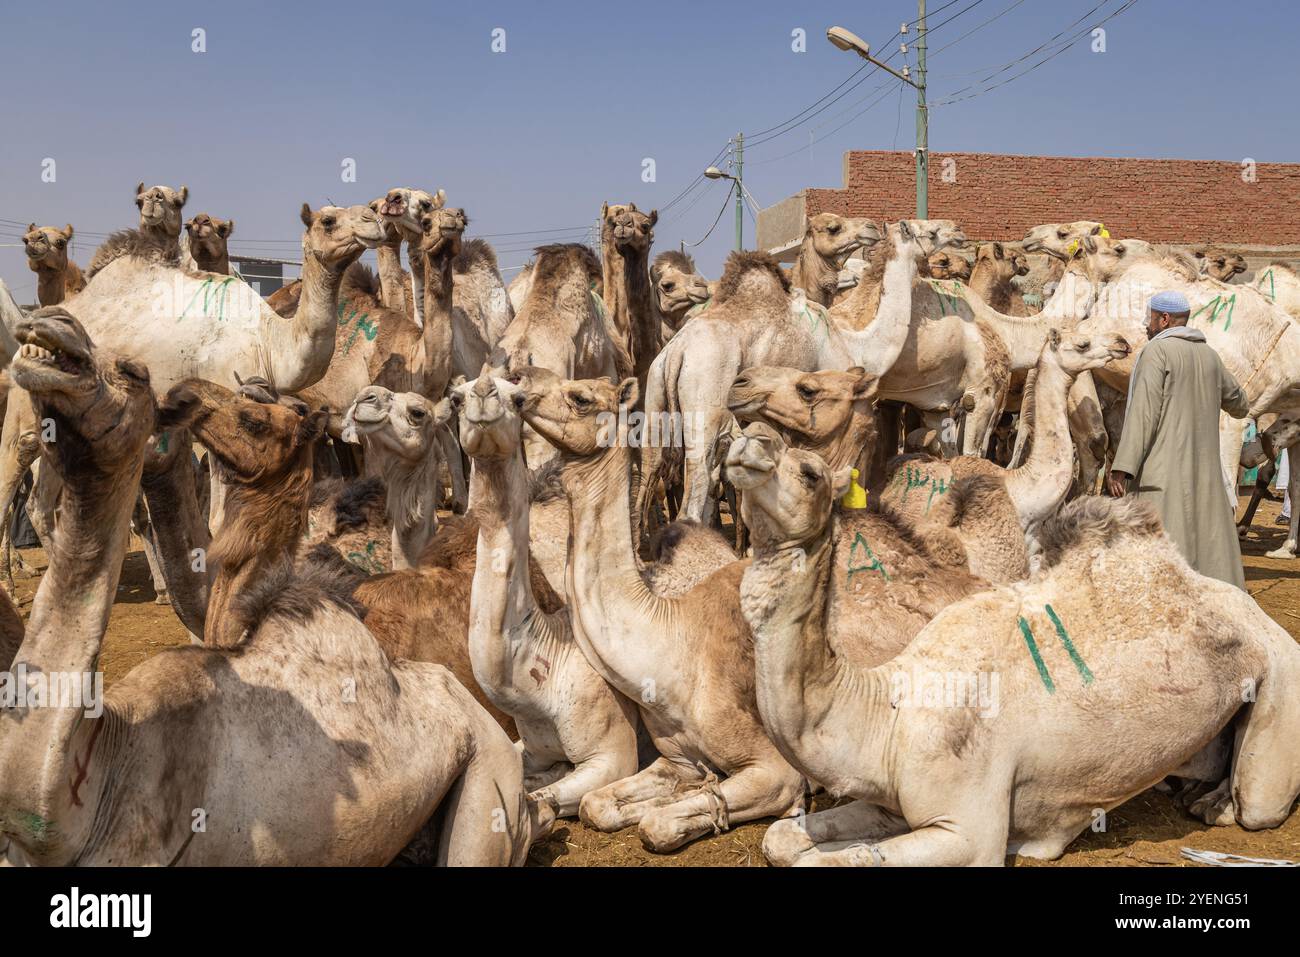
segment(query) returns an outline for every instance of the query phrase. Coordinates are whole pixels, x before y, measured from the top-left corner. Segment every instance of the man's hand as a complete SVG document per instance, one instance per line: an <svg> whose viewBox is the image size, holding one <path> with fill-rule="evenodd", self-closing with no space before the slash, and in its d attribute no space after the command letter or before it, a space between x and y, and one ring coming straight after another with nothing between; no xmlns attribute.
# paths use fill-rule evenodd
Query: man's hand
<svg viewBox="0 0 1300 957"><path fill-rule="evenodd" d="M1108 481L1108 488L1112 497L1121 498L1125 496L1128 482L1130 477L1127 473L1120 471L1110 471Z"/></svg>

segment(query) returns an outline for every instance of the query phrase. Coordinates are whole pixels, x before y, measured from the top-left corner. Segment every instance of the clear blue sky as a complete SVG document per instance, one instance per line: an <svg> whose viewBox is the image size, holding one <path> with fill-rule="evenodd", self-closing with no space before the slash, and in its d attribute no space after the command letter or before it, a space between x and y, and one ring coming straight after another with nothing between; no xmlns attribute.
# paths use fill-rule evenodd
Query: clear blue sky
<svg viewBox="0 0 1300 957"><path fill-rule="evenodd" d="M75 254L84 267L98 233L134 224L133 189L138 181L190 186L189 214L201 211L236 219L235 250L295 256L300 202L366 202L395 184L441 188L472 217L471 233L491 235L504 268L524 263L534 242L581 237L605 200L664 207L739 130L753 135L793 117L850 77L862 62L829 46L823 32L837 22L864 36L881 55L897 50L896 29L917 14L912 0L841 2L474 3L311 3L292 13L287 4L174 2L7 4L0 16L0 57L9 86L0 103L0 220L75 225L83 233ZM1300 6L1291 0L1142 0L1106 25L1106 53L1093 53L1087 38L1005 87L932 111L931 151L1300 161L1299 84ZM764 207L809 186L838 186L844 150L911 148L915 97L876 73L803 125L746 150L746 184ZM930 0L930 96L933 103L1027 53L1082 17L1070 36L1124 5L1124 0ZM718 214L727 185L709 182L661 215L656 249L700 239ZM716 275L734 238L734 213L729 209L698 256L706 274ZM34 281L17 248L0 248L0 273L25 301L34 298ZM1060 48L1052 46L992 78L1005 80ZM207 53L191 53L191 30L206 29ZM17 243L20 228L0 221L0 243ZM341 182L341 162L356 159L357 183ZM41 182L41 162L57 161L57 183ZM491 52L493 28L505 29L506 53ZM806 30L807 52L792 52L792 30ZM656 182L641 181L644 158L655 160ZM572 232L493 235L561 227Z"/></svg>

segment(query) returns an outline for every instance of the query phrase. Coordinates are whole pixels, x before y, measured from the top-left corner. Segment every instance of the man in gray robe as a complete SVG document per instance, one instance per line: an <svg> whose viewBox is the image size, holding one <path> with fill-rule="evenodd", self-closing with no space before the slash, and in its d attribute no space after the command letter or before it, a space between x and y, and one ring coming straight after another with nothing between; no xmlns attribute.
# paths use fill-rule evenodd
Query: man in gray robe
<svg viewBox="0 0 1300 957"><path fill-rule="evenodd" d="M1140 353L1132 373L1126 415L1108 484L1112 495L1135 494L1150 501L1158 509L1166 531L1191 566L1203 574L1245 588L1241 559L1233 512L1225 500L1218 427L1220 409L1237 419L1249 412L1245 393L1199 330L1186 328L1191 307L1181 292L1161 292L1150 300L1147 330L1149 341Z"/></svg>

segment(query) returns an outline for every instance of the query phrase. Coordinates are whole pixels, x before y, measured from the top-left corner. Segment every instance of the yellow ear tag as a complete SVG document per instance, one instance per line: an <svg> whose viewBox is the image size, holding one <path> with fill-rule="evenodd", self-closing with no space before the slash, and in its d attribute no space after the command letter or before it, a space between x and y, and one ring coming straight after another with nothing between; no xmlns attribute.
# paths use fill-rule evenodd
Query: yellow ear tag
<svg viewBox="0 0 1300 957"><path fill-rule="evenodd" d="M858 483L859 469L853 468L851 472L851 478L850 487L841 499L842 506L851 509L863 509L867 507L867 491Z"/></svg>
<svg viewBox="0 0 1300 957"><path fill-rule="evenodd" d="M1110 234L1108 230L1102 224L1099 234L1102 237L1106 238L1110 238Z"/></svg>
<svg viewBox="0 0 1300 957"><path fill-rule="evenodd" d="M1070 257L1074 256L1079 247L1079 240L1076 239L1071 242L1067 248L1067 252Z"/></svg>

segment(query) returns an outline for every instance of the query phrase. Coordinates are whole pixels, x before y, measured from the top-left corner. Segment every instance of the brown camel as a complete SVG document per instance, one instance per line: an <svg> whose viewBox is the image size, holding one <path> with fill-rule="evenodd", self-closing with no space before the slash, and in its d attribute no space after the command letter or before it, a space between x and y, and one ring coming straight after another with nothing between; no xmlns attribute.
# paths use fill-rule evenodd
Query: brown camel
<svg viewBox="0 0 1300 957"><path fill-rule="evenodd" d="M808 301L830 307L840 286L840 272L850 254L865 245L874 243L879 237L878 225L869 220L848 218L835 213L825 212L809 218L796 261L790 272L791 286L805 290Z"/></svg>
<svg viewBox="0 0 1300 957"><path fill-rule="evenodd" d="M980 244L968 281L969 287L994 310L1007 315L1024 316L1031 314L1024 304L1023 294L1011 283L1014 277L1027 275L1030 270L1027 255L1019 249L999 242Z"/></svg>
<svg viewBox="0 0 1300 957"><path fill-rule="evenodd" d="M68 254L74 231L73 226L69 223L61 231L56 227L39 227L32 222L23 238L29 268L37 274L37 300L41 306L55 305L84 288L86 281L80 269Z"/></svg>
<svg viewBox="0 0 1300 957"><path fill-rule="evenodd" d="M1201 272L1211 278L1227 283L1233 282L1236 277L1247 270L1247 264L1245 258L1239 254L1229 252L1217 246L1202 246L1193 249L1193 255Z"/></svg>
<svg viewBox="0 0 1300 957"><path fill-rule="evenodd" d="M698 274L693 259L684 253L674 250L667 250L656 256L650 268L651 281L658 299L659 311L665 322L673 331L679 328L690 310L709 300L711 294L709 282Z"/></svg>
<svg viewBox="0 0 1300 957"><path fill-rule="evenodd" d="M235 224L233 219L223 220L212 217L206 213L199 213L185 223L189 253L199 270L226 275L231 274L228 246L229 237L233 234Z"/></svg>
<svg viewBox="0 0 1300 957"><path fill-rule="evenodd" d="M972 267L971 261L951 250L941 250L928 256L927 263L931 277L940 280L957 280L965 282L970 282Z"/></svg>
<svg viewBox="0 0 1300 957"><path fill-rule="evenodd" d="M604 203L601 212L601 228L603 291L604 302L610 321L630 359L631 367L619 366L618 375L635 375L643 388L649 366L662 346L661 320L649 273L649 254L653 239L653 228L658 219L657 209L643 214L634 204L614 205ZM553 369L559 374L564 374L562 369Z"/></svg>
<svg viewBox="0 0 1300 957"><path fill-rule="evenodd" d="M31 708L0 737L0 831L7 840L6 863L61 865L350 865L388 863L417 837L433 838L441 863L520 864L534 830L518 758L506 737L443 668L415 663L389 663L337 588L280 573L269 575L232 607L245 638L237 649L170 648L135 668L99 701L99 715L82 706ZM42 416L58 420L61 440L47 444L43 459L62 479L58 529L16 665L34 673L79 675L94 673L116 589L146 443L157 427L176 428L199 401L174 403L156 425L153 388L144 367L96 348L73 316L56 307L25 318L15 331L23 346L10 369ZM247 444L246 403L204 419L208 438L232 455L231 468L249 475L260 463L233 460ZM287 443L304 421L282 406L258 406L274 413L260 422ZM271 522L282 523L306 501L251 503ZM232 515L236 528L257 523ZM503 827L484 827L494 814Z"/></svg>

